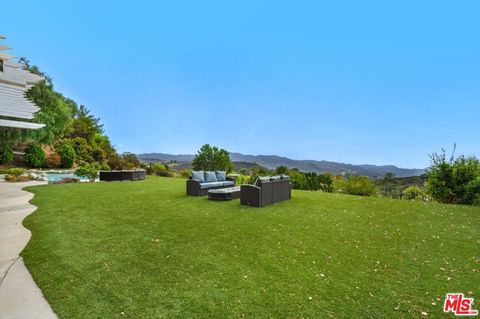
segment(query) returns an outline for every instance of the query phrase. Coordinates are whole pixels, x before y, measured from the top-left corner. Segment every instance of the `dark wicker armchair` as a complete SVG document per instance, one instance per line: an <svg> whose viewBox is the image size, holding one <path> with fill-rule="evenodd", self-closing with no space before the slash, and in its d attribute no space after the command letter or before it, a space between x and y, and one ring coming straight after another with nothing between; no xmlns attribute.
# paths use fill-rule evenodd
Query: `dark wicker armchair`
<svg viewBox="0 0 480 319"><path fill-rule="evenodd" d="M240 200L242 205L245 205L257 207L261 207L282 201L287 200L291 198L291 187L289 179L280 179L276 180L272 180L260 182L255 185L241 185L241 191Z"/></svg>

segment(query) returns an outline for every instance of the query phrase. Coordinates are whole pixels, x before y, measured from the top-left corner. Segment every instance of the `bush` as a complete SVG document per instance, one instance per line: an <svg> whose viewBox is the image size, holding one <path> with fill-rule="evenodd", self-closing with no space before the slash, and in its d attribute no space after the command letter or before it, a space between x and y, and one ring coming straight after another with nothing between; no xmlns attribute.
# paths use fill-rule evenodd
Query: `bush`
<svg viewBox="0 0 480 319"><path fill-rule="evenodd" d="M247 184L250 182L250 176L248 175L241 174L237 175L235 182L236 182L236 185L240 185Z"/></svg>
<svg viewBox="0 0 480 319"><path fill-rule="evenodd" d="M8 182L23 182L28 181L36 179L35 178L29 174L25 176L26 170L23 168L11 168L6 171L5 180Z"/></svg>
<svg viewBox="0 0 480 319"><path fill-rule="evenodd" d="M36 179L31 176L32 175L23 175L19 176L9 175L5 175L5 180L8 182L24 182L34 180Z"/></svg>
<svg viewBox="0 0 480 319"><path fill-rule="evenodd" d="M167 166L160 163L153 163L155 164L151 164L149 168L149 173L155 175L165 177L172 177L174 176L174 172Z"/></svg>
<svg viewBox="0 0 480 319"><path fill-rule="evenodd" d="M347 179L339 177L335 178L334 187L338 193L339 192L344 193L352 195L369 196L373 196L378 194L378 190L375 184L366 176L349 176Z"/></svg>
<svg viewBox="0 0 480 319"><path fill-rule="evenodd" d="M17 177L22 175L27 171L23 168L14 167L7 170L6 173L7 175L11 175Z"/></svg>
<svg viewBox="0 0 480 319"><path fill-rule="evenodd" d="M184 168L185 169L181 169L178 173L178 175L182 177L183 178L189 178L191 175L191 170Z"/></svg>
<svg viewBox="0 0 480 319"><path fill-rule="evenodd" d="M45 154L42 148L39 146L35 144L29 144L25 150L24 160L29 167L39 168L45 165Z"/></svg>
<svg viewBox="0 0 480 319"><path fill-rule="evenodd" d="M60 157L60 163L61 167L66 168L71 168L75 162L76 156L74 148L68 143L62 143L57 146L56 150Z"/></svg>
<svg viewBox="0 0 480 319"><path fill-rule="evenodd" d="M431 154L431 165L427 176L427 180L426 184L428 193L436 200L444 203L467 204L478 204L480 200L480 161L474 157L467 157L461 156L455 159L453 154L448 160L444 149L441 154Z"/></svg>
<svg viewBox="0 0 480 319"><path fill-rule="evenodd" d="M325 173L317 174L313 172L309 173L298 172L296 171L289 172L292 188L297 189L318 191L319 190L325 192L333 192L333 176L329 173Z"/></svg>
<svg viewBox="0 0 480 319"><path fill-rule="evenodd" d="M286 166L281 165L277 167L276 166L275 173L276 175L287 174L288 174L288 168Z"/></svg>
<svg viewBox="0 0 480 319"><path fill-rule="evenodd" d="M7 164L12 162L14 154L13 151L13 149L7 145L3 143L0 143L0 164Z"/></svg>
<svg viewBox="0 0 480 319"><path fill-rule="evenodd" d="M96 147L92 149L92 156L94 160L95 161L101 163L106 161L106 154L104 150L99 147Z"/></svg>
<svg viewBox="0 0 480 319"><path fill-rule="evenodd" d="M94 162L93 155L92 157L93 150L92 146L89 144L85 138L77 137L76 138L70 139L65 139L64 142L70 144L74 150L75 154L75 160L79 163L90 163Z"/></svg>
<svg viewBox="0 0 480 319"><path fill-rule="evenodd" d="M122 169L122 160L120 156L116 153L112 153L108 155L107 162L108 166L112 169L117 170Z"/></svg>
<svg viewBox="0 0 480 319"><path fill-rule="evenodd" d="M52 153L46 154L45 161L45 167L52 168L57 168L61 167L61 159L60 155L54 152L55 153Z"/></svg>
<svg viewBox="0 0 480 319"><path fill-rule="evenodd" d="M80 181L80 180L76 178L72 178L66 177L68 178L64 178L60 180L51 182L51 184L62 184L75 183L79 183Z"/></svg>
<svg viewBox="0 0 480 319"><path fill-rule="evenodd" d="M75 175L82 177L89 178L90 182L94 182L98 175L99 165L96 163L87 163L75 169Z"/></svg>
<svg viewBox="0 0 480 319"><path fill-rule="evenodd" d="M421 188L418 186L408 186L403 192L403 199L410 200L418 200L423 201L427 199L427 195L425 191Z"/></svg>

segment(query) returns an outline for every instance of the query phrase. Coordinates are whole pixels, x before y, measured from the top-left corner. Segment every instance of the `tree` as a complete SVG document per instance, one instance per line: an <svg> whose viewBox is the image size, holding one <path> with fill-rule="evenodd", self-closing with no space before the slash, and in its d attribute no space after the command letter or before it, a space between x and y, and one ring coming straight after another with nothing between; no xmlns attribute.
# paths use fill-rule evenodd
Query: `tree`
<svg viewBox="0 0 480 319"><path fill-rule="evenodd" d="M393 180L395 176L395 174L389 172L385 174L383 179L384 189L384 196L387 196L388 192L389 192L388 187L389 185Z"/></svg>
<svg viewBox="0 0 480 319"><path fill-rule="evenodd" d="M213 147L208 144L204 144L200 149L193 159L192 164L193 170L200 170L215 171L213 170L225 171L229 174L233 169L233 165L230 158L228 151L224 149L220 149L214 146Z"/></svg>
<svg viewBox="0 0 480 319"><path fill-rule="evenodd" d="M126 152L122 154L122 163L123 168L131 169L140 167L141 164L138 158L135 154L128 152Z"/></svg>
<svg viewBox="0 0 480 319"><path fill-rule="evenodd" d="M480 205L480 161L474 157L466 157L462 155L457 158L454 157L455 149L455 145L451 156L447 158L446 152L443 148L440 154L435 153L431 155L431 165L427 174L427 179L426 183L427 191L435 200L445 203L468 204Z"/></svg>
<svg viewBox="0 0 480 319"><path fill-rule="evenodd" d="M281 165L277 167L276 166L275 173L275 174L279 175L283 174L287 174L288 172L288 168L285 166Z"/></svg>
<svg viewBox="0 0 480 319"><path fill-rule="evenodd" d="M21 57L20 61L26 69L35 74L42 76L46 79L39 83L26 92L27 97L31 99L40 109L35 115L35 121L46 125L42 129L29 131L23 134L22 139L29 138L43 144L52 144L56 137L60 136L67 132L70 127L72 119L72 113L67 98L54 90L52 79L40 71L38 67L34 66L30 66L27 59Z"/></svg>

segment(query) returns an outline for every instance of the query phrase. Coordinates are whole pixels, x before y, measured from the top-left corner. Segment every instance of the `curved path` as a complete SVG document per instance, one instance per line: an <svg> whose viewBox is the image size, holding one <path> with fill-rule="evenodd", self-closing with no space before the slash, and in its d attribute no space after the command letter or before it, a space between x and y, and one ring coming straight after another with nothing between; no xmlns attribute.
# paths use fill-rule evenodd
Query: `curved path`
<svg viewBox="0 0 480 319"><path fill-rule="evenodd" d="M23 187L45 184L45 182L35 182L7 183L0 175L0 319L34 318L43 319L57 318L53 311L45 299L25 266L22 258L19 254L23 250L32 235L29 230L23 227L22 222L24 218L36 210L36 206L29 204L29 201L33 198L33 194L22 190Z"/></svg>

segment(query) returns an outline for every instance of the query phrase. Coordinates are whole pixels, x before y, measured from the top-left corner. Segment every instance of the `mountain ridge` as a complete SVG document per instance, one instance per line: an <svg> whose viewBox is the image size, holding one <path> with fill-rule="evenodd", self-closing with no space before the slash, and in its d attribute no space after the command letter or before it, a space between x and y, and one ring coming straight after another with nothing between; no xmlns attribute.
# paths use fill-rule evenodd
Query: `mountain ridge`
<svg viewBox="0 0 480 319"><path fill-rule="evenodd" d="M401 168L394 165L352 164L329 161L321 160L296 160L281 156L275 155L249 155L233 152L230 155L232 162L244 162L255 163L270 169L274 169L281 165L288 167L289 169L296 168L304 172L317 172L315 173L329 172L333 174L352 174L363 175L375 178L381 177L388 173L392 173L399 177L419 176L425 173L426 169L405 168ZM178 154L178 155L162 153L144 153L138 155L139 159L144 162L166 161L187 162L192 162L194 154Z"/></svg>

